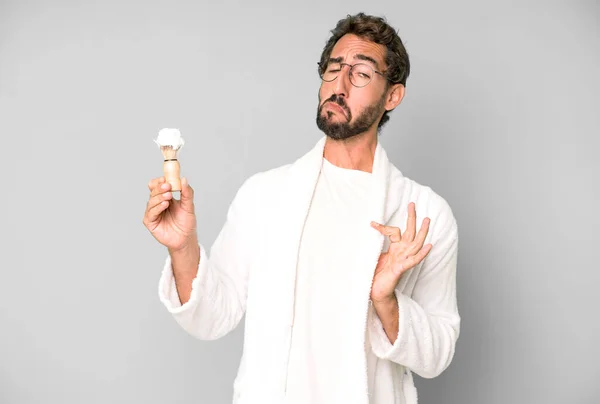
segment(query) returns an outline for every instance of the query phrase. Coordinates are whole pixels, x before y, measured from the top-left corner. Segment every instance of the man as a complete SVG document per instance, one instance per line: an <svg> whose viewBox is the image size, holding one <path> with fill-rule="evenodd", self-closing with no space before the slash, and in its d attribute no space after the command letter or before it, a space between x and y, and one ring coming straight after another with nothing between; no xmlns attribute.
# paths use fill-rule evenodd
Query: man
<svg viewBox="0 0 600 404"><path fill-rule="evenodd" d="M339 21L324 49L319 66L321 81L316 125L325 134L311 151L292 163L250 176L241 186L229 208L226 221L208 254L197 238L192 189L184 177L180 200L174 199L163 177L149 182L151 194L143 222L157 240L169 249L159 285L160 299L179 324L192 335L205 340L220 338L236 327L245 314L244 350L234 386L234 403L359 403L412 404L418 402L411 372L432 379L447 368L453 357L460 324L456 301L457 225L448 203L431 189L403 176L389 160L377 137L390 112L402 102L410 62L399 36L383 19L360 14Z"/></svg>

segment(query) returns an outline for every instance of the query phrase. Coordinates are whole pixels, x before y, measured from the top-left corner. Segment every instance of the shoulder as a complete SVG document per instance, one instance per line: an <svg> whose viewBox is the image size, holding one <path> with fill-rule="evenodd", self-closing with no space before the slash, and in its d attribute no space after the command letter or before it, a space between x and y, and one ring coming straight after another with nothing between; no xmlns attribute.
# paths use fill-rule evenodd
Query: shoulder
<svg viewBox="0 0 600 404"><path fill-rule="evenodd" d="M427 184L422 183L398 173L394 174L400 185L401 192L404 196L403 203L405 210L410 202L414 202L416 207L417 215L420 218L429 217L431 220L431 226L437 234L442 233L452 236L457 234L457 221L452 208L447 199Z"/></svg>
<svg viewBox="0 0 600 404"><path fill-rule="evenodd" d="M285 176L292 164L286 164L281 166L262 171L256 172L250 175L242 182L237 191L234 200L234 204L247 206L248 209L255 211L258 209L264 209L269 207L269 201L271 201L276 190L280 189L285 182Z"/></svg>
<svg viewBox="0 0 600 404"><path fill-rule="evenodd" d="M286 175L292 165L291 163L266 170L257 172L249 176L242 184L240 188L241 189L248 193L260 193L271 192L275 189L277 189L284 183Z"/></svg>

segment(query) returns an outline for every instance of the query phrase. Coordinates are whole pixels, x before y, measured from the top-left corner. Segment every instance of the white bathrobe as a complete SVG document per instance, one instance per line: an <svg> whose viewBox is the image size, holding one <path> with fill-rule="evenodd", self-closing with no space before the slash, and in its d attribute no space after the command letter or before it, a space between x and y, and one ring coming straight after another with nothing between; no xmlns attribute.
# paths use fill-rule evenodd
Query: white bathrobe
<svg viewBox="0 0 600 404"><path fill-rule="evenodd" d="M199 339L212 340L224 336L236 327L245 313L243 353L234 386L233 404L284 404L291 332L294 325L294 297L298 254L302 231L320 170L326 137L322 137L310 151L292 163L252 175L239 189L228 210L226 221L208 253L202 244L198 273L193 282L191 298L184 305L180 304L172 272L170 257L167 257L159 282L159 297L181 327ZM425 378L436 377L448 367L453 358L460 327L460 318L457 307L456 278L458 239L456 220L448 203L431 189L404 176L388 159L382 144L378 143L375 153L369 219L406 230L409 202L416 202L417 231L425 217L432 219L426 243L433 243L433 248L421 263L403 274L395 290L399 305L399 332L395 341L391 344L370 302L370 293L374 272L380 253L389 247L389 239L366 223L365 230L356 236L365 248L353 252L355 268L350 268L342 286L349 288L355 298L344 303L349 315L345 323L349 361L354 365L344 367L347 389L336 393L343 404L417 404L417 393L412 376L413 372Z"/></svg>

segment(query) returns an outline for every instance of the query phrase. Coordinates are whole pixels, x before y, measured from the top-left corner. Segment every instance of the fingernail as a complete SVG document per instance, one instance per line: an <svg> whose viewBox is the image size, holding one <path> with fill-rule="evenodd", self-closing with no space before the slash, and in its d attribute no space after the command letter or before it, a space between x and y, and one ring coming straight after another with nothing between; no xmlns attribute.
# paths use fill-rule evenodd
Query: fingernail
<svg viewBox="0 0 600 404"><path fill-rule="evenodd" d="M166 183L165 183L161 185L161 189L166 190L168 188L168 184Z"/></svg>

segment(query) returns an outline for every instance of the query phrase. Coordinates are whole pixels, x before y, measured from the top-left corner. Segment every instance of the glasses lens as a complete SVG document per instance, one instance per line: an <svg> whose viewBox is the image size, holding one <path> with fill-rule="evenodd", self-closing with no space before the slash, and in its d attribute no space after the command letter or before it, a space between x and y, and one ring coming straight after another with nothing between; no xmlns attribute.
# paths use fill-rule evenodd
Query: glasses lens
<svg viewBox="0 0 600 404"><path fill-rule="evenodd" d="M322 74L321 76L324 81L331 81L335 80L338 75L340 71L341 67L339 63L330 63Z"/></svg>
<svg viewBox="0 0 600 404"><path fill-rule="evenodd" d="M372 68L365 64L355 64L351 70L350 75L351 80L354 85L358 87L362 87L367 85L371 80L374 73Z"/></svg>

